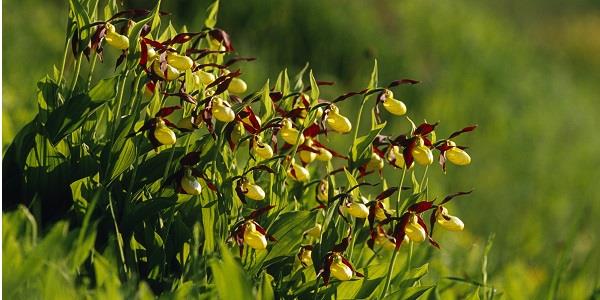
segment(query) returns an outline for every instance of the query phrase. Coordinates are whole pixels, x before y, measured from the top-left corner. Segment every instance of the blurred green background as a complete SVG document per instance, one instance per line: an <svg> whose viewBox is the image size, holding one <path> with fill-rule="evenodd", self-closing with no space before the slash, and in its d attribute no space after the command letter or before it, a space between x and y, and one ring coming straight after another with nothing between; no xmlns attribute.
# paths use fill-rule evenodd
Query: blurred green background
<svg viewBox="0 0 600 300"><path fill-rule="evenodd" d="M439 195L460 190L477 189L472 196L455 202L451 210L465 221L468 229L465 233L442 238L443 248L437 257L438 276L465 276L479 280L482 250L489 233L497 234L488 265L491 282L510 299L543 298L556 282L560 283L559 298L584 299L600 294L600 244L597 232L600 226L600 163L598 130L600 121L600 2L591 0L559 1L470 1L392 1L311 0L285 1L247 0L243 1L222 1L218 25L230 33L240 55L259 57L257 61L244 65L244 76L251 88L260 88L268 77L273 79L284 66L294 74L308 61L319 79L336 81L336 86L322 88L322 94L332 96L366 87L374 58L379 60L380 83L407 77L420 80L420 85L399 88L395 94L406 103L414 120L441 121L438 136L444 136L468 124L477 123L479 127L475 132L458 138L459 144L471 145L472 167L462 169L450 166L447 176L435 170L433 189ZM16 133L35 113L35 83L62 59L68 3L61 1L11 0L3 2L3 145L7 145ZM176 28L188 23L191 31L200 29L209 1L164 1L163 10L172 12ZM394 136L408 130L406 120L399 118L394 121ZM346 101L341 110L349 115L357 114L355 101ZM129 7L151 6L150 0L124 3Z"/></svg>

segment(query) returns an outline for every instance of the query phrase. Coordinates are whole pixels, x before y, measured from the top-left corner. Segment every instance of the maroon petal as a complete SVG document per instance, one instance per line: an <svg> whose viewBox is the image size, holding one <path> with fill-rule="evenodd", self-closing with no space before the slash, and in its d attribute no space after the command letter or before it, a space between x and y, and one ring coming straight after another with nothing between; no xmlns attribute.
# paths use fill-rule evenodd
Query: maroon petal
<svg viewBox="0 0 600 300"><path fill-rule="evenodd" d="M454 198L458 196L471 194L473 191L472 189L471 191L465 192L459 192L449 195L444 198L440 204L441 205L442 205L448 202Z"/></svg>
<svg viewBox="0 0 600 300"><path fill-rule="evenodd" d="M379 201L385 199L389 197L393 194L398 190L398 187L393 187L389 188L384 191L377 196L376 199L377 200Z"/></svg>
<svg viewBox="0 0 600 300"><path fill-rule="evenodd" d="M168 116L174 112L176 110L181 109L181 106L177 105L178 106L173 106L165 107L160 109L155 116L155 117L159 117L163 118Z"/></svg>
<svg viewBox="0 0 600 300"><path fill-rule="evenodd" d="M477 125L471 125L453 133L447 138L450 139L451 139L463 133L469 132L472 131L477 128Z"/></svg>
<svg viewBox="0 0 600 300"><path fill-rule="evenodd" d="M234 51L229 35L225 31L221 29L216 28L210 31L209 30L209 35L213 38L219 42L229 51Z"/></svg>
<svg viewBox="0 0 600 300"><path fill-rule="evenodd" d="M428 238L429 243L435 247L439 249L440 247L438 243L434 240L433 239L429 233L426 225L423 219L419 216L417 216L418 220L418 224L423 227Z"/></svg>
<svg viewBox="0 0 600 300"><path fill-rule="evenodd" d="M418 214L433 208L433 201L421 201L410 206L407 210L410 212L416 213Z"/></svg>
<svg viewBox="0 0 600 300"><path fill-rule="evenodd" d="M404 84L416 84L420 82L420 81L415 80L411 79L399 79L401 80L396 80L391 82L388 86L388 88L389 88Z"/></svg>
<svg viewBox="0 0 600 300"><path fill-rule="evenodd" d="M428 134L432 132L438 124L437 122L433 124L423 123L416 128L414 134L415 135L423 136Z"/></svg>
<svg viewBox="0 0 600 300"><path fill-rule="evenodd" d="M275 207L274 205L270 205L262 208L257 209L250 213L250 215L245 219L252 219L252 220L257 218L268 211Z"/></svg>

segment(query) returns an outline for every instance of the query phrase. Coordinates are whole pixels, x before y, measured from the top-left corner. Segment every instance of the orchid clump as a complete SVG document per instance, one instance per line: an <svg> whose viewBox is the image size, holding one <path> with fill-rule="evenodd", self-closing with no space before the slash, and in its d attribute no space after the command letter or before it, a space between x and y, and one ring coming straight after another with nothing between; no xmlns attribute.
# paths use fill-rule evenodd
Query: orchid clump
<svg viewBox="0 0 600 300"><path fill-rule="evenodd" d="M48 155L38 165L27 165L26 184L43 177L35 171L74 167L65 185L56 188L67 193L70 207L62 212L75 223L98 229L98 235L80 231L75 239L90 249L79 253L73 267L81 277L102 273L109 258L115 258L119 267L114 280L150 281L153 291L178 293L185 289L198 291L212 298L225 278L247 289L244 296L252 298L258 289L277 298L329 298L339 289L356 286L355 294L378 291L381 299L405 285L393 272L398 255L408 259L427 244L442 248L433 235L434 225L456 233L469 227L459 217L460 207L449 207L449 200L471 192L455 193L438 202L429 188L428 172L446 172L447 162L463 168L476 160L476 153L457 143L459 135L475 130L472 124L438 141L440 122L416 124L406 116L414 100L404 96L403 91L419 81L404 78L381 85L376 62L368 83L360 89L335 96L326 89L335 82L323 81L308 66L298 72L293 83L286 68L273 80L267 80L258 87L246 82L245 65L255 60L234 50L232 36L215 25L219 2L213 3L203 26L175 30L158 4L152 11L140 9L113 11L109 5L103 18L85 9L87 3L71 10L73 29L68 36L79 67L89 59L89 85L67 81L61 75L47 81L40 98L56 92L52 101L40 102L43 109L30 136L37 150L23 162L31 164L35 155ZM98 80L94 62L115 62L115 74ZM80 280L101 286L100 278ZM78 80L82 68L77 68L72 77ZM104 44L115 48L105 52ZM83 241L88 236L98 240Z"/></svg>

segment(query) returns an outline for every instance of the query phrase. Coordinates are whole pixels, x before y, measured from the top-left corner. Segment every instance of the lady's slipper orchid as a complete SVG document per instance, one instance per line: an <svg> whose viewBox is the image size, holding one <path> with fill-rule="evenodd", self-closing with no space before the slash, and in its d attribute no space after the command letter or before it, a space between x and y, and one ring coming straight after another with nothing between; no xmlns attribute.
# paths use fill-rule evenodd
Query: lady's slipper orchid
<svg viewBox="0 0 600 300"><path fill-rule="evenodd" d="M239 78L235 77L233 78L232 78L230 83L227 89L230 93L235 94L243 94L247 89L247 85L245 81Z"/></svg>
<svg viewBox="0 0 600 300"><path fill-rule="evenodd" d="M202 119L197 116L192 115L181 119L180 120L177 124L178 128L183 130L192 131L200 128L202 124L201 120Z"/></svg>
<svg viewBox="0 0 600 300"><path fill-rule="evenodd" d="M424 228L418 223L418 220L416 215L412 215L410 218L408 223L405 228L405 232L408 237L411 241L418 242L423 242L427 237L427 233L426 233Z"/></svg>
<svg viewBox="0 0 600 300"><path fill-rule="evenodd" d="M286 118L287 119L283 119L281 128L280 133L281 136L285 142L291 145L294 145L297 141L299 145L304 143L305 139L304 137L297 129L293 128L293 124L291 120Z"/></svg>
<svg viewBox="0 0 600 300"><path fill-rule="evenodd" d="M243 237L244 239L244 243L250 247L256 250L262 250L266 249L267 243L266 238L264 234L257 230L256 223L253 221L247 221L246 226Z"/></svg>
<svg viewBox="0 0 600 300"><path fill-rule="evenodd" d="M328 285L331 276L341 281L346 281L351 279L355 276L360 277L364 277L364 275L356 271L352 265L342 254L346 249L348 247L350 238L346 236L341 243L334 245L331 251L327 252L320 270L318 273L318 276L322 276L324 281L324 285Z"/></svg>
<svg viewBox="0 0 600 300"><path fill-rule="evenodd" d="M235 118L235 114L230 105L228 102L218 97L217 97L213 100L212 107L212 115L218 120L222 122L230 122L234 120Z"/></svg>
<svg viewBox="0 0 600 300"><path fill-rule="evenodd" d="M329 183L327 179L322 179L324 180L321 180L317 187L317 199L323 202L327 202L328 201Z"/></svg>
<svg viewBox="0 0 600 300"><path fill-rule="evenodd" d="M319 152L316 157L316 159L322 161L326 162L331 160L333 158L333 154L328 150L324 148L320 147L316 148Z"/></svg>
<svg viewBox="0 0 600 300"><path fill-rule="evenodd" d="M152 133L155 139L162 145L172 145L176 143L176 136L174 132L170 128L166 126L164 120L160 119L156 122L156 126L153 131Z"/></svg>
<svg viewBox="0 0 600 300"><path fill-rule="evenodd" d="M338 107L332 104L326 120L329 127L336 132L344 134L350 132L352 129L352 125L350 121L344 116L339 113Z"/></svg>
<svg viewBox="0 0 600 300"><path fill-rule="evenodd" d="M382 170L384 166L384 162L380 155L372 151L370 160L367 164L366 167L366 171L369 172Z"/></svg>
<svg viewBox="0 0 600 300"><path fill-rule="evenodd" d="M331 265L330 266L330 272L332 276L341 281L346 281L352 279L353 275L353 272L351 268L343 262L343 261L340 254L336 254Z"/></svg>
<svg viewBox="0 0 600 300"><path fill-rule="evenodd" d="M312 249L313 249L311 245L307 245L309 246L305 246L301 247L299 252L297 256L299 260L303 267L308 267L313 265L312 254Z"/></svg>
<svg viewBox="0 0 600 300"><path fill-rule="evenodd" d="M305 236L309 236L313 238L318 239L321 237L322 225L317 223L315 226L305 231L304 234Z"/></svg>
<svg viewBox="0 0 600 300"><path fill-rule="evenodd" d="M394 145L391 150L388 154L388 160L393 163L396 167L400 168L404 168L407 166L406 165L402 151L401 151L399 146L395 145ZM412 168L412 164L410 167Z"/></svg>
<svg viewBox="0 0 600 300"><path fill-rule="evenodd" d="M308 170L304 167L300 165L295 163L293 158L290 167L288 171L288 176L289 176L295 180L298 181L304 182L309 180L310 178L310 174Z"/></svg>
<svg viewBox="0 0 600 300"><path fill-rule="evenodd" d="M267 246L267 240L276 241L274 237L268 234L265 229L258 224L255 220L261 215L273 208L275 206L268 206L254 210L251 214L235 225L232 231L229 239L233 239L239 247L241 257L243 253L243 245L245 245L256 250L264 250Z"/></svg>
<svg viewBox="0 0 600 300"><path fill-rule="evenodd" d="M180 186L183 191L187 194L192 195L200 195L202 190L201 186L197 179L192 175L192 173L191 169L187 168L186 168L180 182Z"/></svg>
<svg viewBox="0 0 600 300"><path fill-rule="evenodd" d="M175 53L168 53L167 57L166 58L168 64L174 67L180 71L184 71L192 68L193 64L194 64L193 60L189 57L184 55L182 55Z"/></svg>
<svg viewBox="0 0 600 300"><path fill-rule="evenodd" d="M448 209L440 205L435 212L435 216L437 223L446 229L450 231L462 231L464 228L464 223L458 217L454 216L448 214Z"/></svg>
<svg viewBox="0 0 600 300"><path fill-rule="evenodd" d="M117 33L115 28L114 25L110 24L111 23L106 23L106 36L104 37L106 42L113 47L114 47L121 50L125 50L129 48L129 40L127 36Z"/></svg>
<svg viewBox="0 0 600 300"><path fill-rule="evenodd" d="M354 217L363 219L368 217L369 215L369 210L367 206L361 202L350 202L352 203L348 203L345 205L347 213Z"/></svg>
<svg viewBox="0 0 600 300"><path fill-rule="evenodd" d="M406 114L407 110L406 106L402 101L394 99L393 96L394 96L392 91L387 89L384 91L383 98L383 105L386 110L391 113L398 116L402 116L402 115Z"/></svg>
<svg viewBox="0 0 600 300"><path fill-rule="evenodd" d="M246 197L256 201L264 200L265 196L265 193L263 189L259 186L258 185L247 182L246 182L242 184L242 190Z"/></svg>
<svg viewBox="0 0 600 300"><path fill-rule="evenodd" d="M447 160L456 165L461 166L469 165L471 162L471 158L467 152L457 146L455 142L448 140L446 143L446 148L443 153L443 154Z"/></svg>
<svg viewBox="0 0 600 300"><path fill-rule="evenodd" d="M166 77L164 72L161 69L161 63L157 60L156 59L152 65L154 73L161 78L170 81L177 79L180 75L180 71L176 68L168 64L166 64Z"/></svg>
<svg viewBox="0 0 600 300"><path fill-rule="evenodd" d="M299 156L302 162L306 164L307 164L314 161L317 157L317 153L307 150L300 150L299 152ZM307 148L312 148L313 144L313 140L309 138L305 140L304 146Z"/></svg>
<svg viewBox="0 0 600 300"><path fill-rule="evenodd" d="M216 78L214 74L206 72L202 70L199 70L193 73L193 75L195 80L198 85L201 83L204 85L207 85L213 82Z"/></svg>
<svg viewBox="0 0 600 300"><path fill-rule="evenodd" d="M273 155L273 150L269 144L263 143L260 139L256 139L253 144L253 152L258 156L263 159L269 159L274 156Z"/></svg>
<svg viewBox="0 0 600 300"><path fill-rule="evenodd" d="M426 146L421 144L417 144L412 150L411 153L415 161L416 162L421 165L428 165L432 164L434 160L432 151Z"/></svg>
<svg viewBox="0 0 600 300"><path fill-rule="evenodd" d="M161 109L156 113L155 117L145 122L141 128L134 132L128 135L128 137L134 136L141 132L147 132L147 136L150 141L157 152L160 146L165 145L171 145L175 144L177 139L175 133L168 127L174 128L178 127L165 118L171 114L176 110L182 108L179 106L172 106L170 107L165 107Z"/></svg>

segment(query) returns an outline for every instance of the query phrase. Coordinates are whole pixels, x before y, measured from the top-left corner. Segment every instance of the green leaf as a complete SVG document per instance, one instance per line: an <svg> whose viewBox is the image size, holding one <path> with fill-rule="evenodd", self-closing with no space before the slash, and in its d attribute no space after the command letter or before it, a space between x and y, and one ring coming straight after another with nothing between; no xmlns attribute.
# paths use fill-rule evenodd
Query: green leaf
<svg viewBox="0 0 600 300"><path fill-rule="evenodd" d="M344 172L345 172L348 183L348 188L358 185L358 183L354 176L345 168L344 167ZM358 188L357 188L353 190L352 189L351 194L354 198L355 199L360 199L359 196L360 196L360 192Z"/></svg>
<svg viewBox="0 0 600 300"><path fill-rule="evenodd" d="M480 300L479 293L479 287L477 288L465 299L470 300Z"/></svg>
<svg viewBox="0 0 600 300"><path fill-rule="evenodd" d="M283 96L287 95L290 91L290 80L288 75L287 68L286 68L278 74L277 80L275 86L275 90L282 92Z"/></svg>
<svg viewBox="0 0 600 300"><path fill-rule="evenodd" d="M370 160L371 156L371 151L370 151L372 143L376 137L386 125L386 122L382 122L384 123L379 124L374 128L366 135L358 138L354 142L352 147L351 154L350 169L353 170L357 168Z"/></svg>
<svg viewBox="0 0 600 300"><path fill-rule="evenodd" d="M211 4L207 9L208 14L206 18L204 23L207 28L214 28L217 22L217 17L219 9L219 0L217 0Z"/></svg>
<svg viewBox="0 0 600 300"><path fill-rule="evenodd" d="M154 198L135 204L131 210L125 213L122 223L121 227L124 232L133 231L135 227L141 225L142 220L150 220L156 218L157 215L164 210L175 205L177 201L177 197L161 197L159 198Z"/></svg>
<svg viewBox="0 0 600 300"><path fill-rule="evenodd" d="M146 18L138 22L131 28L129 36L129 47L127 60L128 62L128 66L130 69L136 67L139 56L138 48L140 35L143 28L148 22L153 21L152 25L152 29L159 25L154 24L158 16L158 11L162 0L159 0L153 9ZM157 20L160 22L160 19Z"/></svg>
<svg viewBox="0 0 600 300"><path fill-rule="evenodd" d="M405 274L403 275L399 285L400 288L407 288L412 286L419 280L428 273L428 270L429 264L427 263L417 268L413 268Z"/></svg>
<svg viewBox="0 0 600 300"><path fill-rule="evenodd" d="M299 92L303 90L304 88L303 78L304 74L308 69L309 65L308 61L305 65L294 78L295 83L294 90Z"/></svg>
<svg viewBox="0 0 600 300"><path fill-rule="evenodd" d="M73 13L75 18L75 22L79 33L79 38L80 52L87 45L90 38L89 29L89 24L91 23L88 12L84 5L80 1L76 0L69 0L70 9Z"/></svg>
<svg viewBox="0 0 600 300"><path fill-rule="evenodd" d="M160 24L160 10L161 0L157 1L157 2L150 15L152 15L152 19L151 30L157 29Z"/></svg>
<svg viewBox="0 0 600 300"><path fill-rule="evenodd" d="M313 222L316 212L302 211L294 211L281 214L268 229L268 233L275 237L277 240L262 261L265 262L263 266L268 265L281 258L292 256L296 254L302 241L302 236L305 231L313 226Z"/></svg>
<svg viewBox="0 0 600 300"><path fill-rule="evenodd" d="M374 61L374 65L372 70L368 87L369 90L374 89L378 87L378 62L376 58Z"/></svg>
<svg viewBox="0 0 600 300"><path fill-rule="evenodd" d="M244 271L239 263L235 260L233 256L225 245L220 244L222 260L215 259L210 262L210 266L213 272L214 282L220 299L248 299L253 298L252 286L246 277Z"/></svg>
<svg viewBox="0 0 600 300"><path fill-rule="evenodd" d="M312 69L309 74L310 77L311 91L310 95L311 99L311 106L317 103L318 103L319 96L320 94L319 87L315 78L314 77Z"/></svg>
<svg viewBox="0 0 600 300"><path fill-rule="evenodd" d="M261 104L263 119L266 120L270 119L272 114L273 114L273 104L270 95L270 83L268 79L267 81L263 87L262 91L261 100Z"/></svg>
<svg viewBox="0 0 600 300"><path fill-rule="evenodd" d="M50 140L54 144L83 125L87 118L97 110L103 104L116 96L116 86L118 81L117 76L101 80L88 94L79 94L67 100L65 104L59 107L50 114L46 126L47 133Z"/></svg>
<svg viewBox="0 0 600 300"><path fill-rule="evenodd" d="M410 287L405 289L401 289L388 295L384 298L383 299L395 300L399 299L406 300L415 300L431 289L435 287L436 286L432 285L430 286Z"/></svg>
<svg viewBox="0 0 600 300"><path fill-rule="evenodd" d="M268 273L264 272L262 277L262 281L260 286L259 287L257 298L259 300L273 300L276 298L275 297L273 289L273 282L274 278L270 275Z"/></svg>
<svg viewBox="0 0 600 300"><path fill-rule="evenodd" d="M137 150L135 144L132 139L127 139L124 144L122 148L117 151L116 156L110 164L108 175L109 181L113 180L120 175L125 171L131 167L137 157Z"/></svg>

